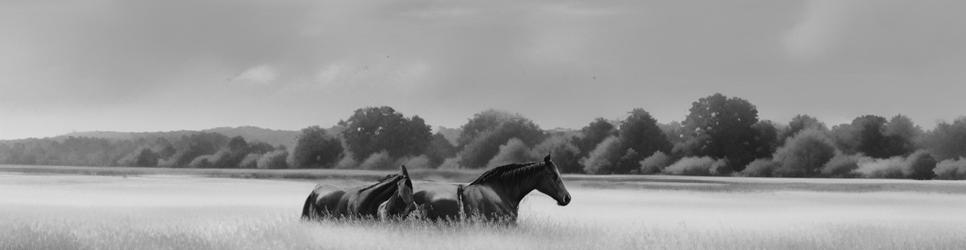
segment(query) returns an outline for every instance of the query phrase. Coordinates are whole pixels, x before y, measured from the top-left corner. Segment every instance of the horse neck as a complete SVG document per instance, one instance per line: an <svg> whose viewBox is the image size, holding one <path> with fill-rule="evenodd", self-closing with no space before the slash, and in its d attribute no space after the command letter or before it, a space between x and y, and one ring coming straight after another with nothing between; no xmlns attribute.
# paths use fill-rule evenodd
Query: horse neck
<svg viewBox="0 0 966 250"><path fill-rule="evenodd" d="M404 210L405 210L406 206L408 206L398 194L395 191L392 196L385 202L387 202L386 206L387 214L390 215L396 215Z"/></svg>
<svg viewBox="0 0 966 250"><path fill-rule="evenodd" d="M367 193L363 196L365 200L363 201L366 203L375 203L375 206L379 206L382 202L387 200L394 196L398 190L396 188L396 181L390 181L364 191Z"/></svg>
<svg viewBox="0 0 966 250"><path fill-rule="evenodd" d="M528 176L511 179L501 180L496 180L482 184L491 188L507 202L511 203L512 207L517 208L520 202L524 197L537 188L539 178L543 177L542 171L541 173Z"/></svg>

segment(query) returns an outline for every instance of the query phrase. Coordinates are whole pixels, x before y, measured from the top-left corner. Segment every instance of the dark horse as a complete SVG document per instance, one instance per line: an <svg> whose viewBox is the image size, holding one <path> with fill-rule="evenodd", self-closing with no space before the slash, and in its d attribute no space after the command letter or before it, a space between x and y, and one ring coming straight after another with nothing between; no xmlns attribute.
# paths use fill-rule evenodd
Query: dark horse
<svg viewBox="0 0 966 250"><path fill-rule="evenodd" d="M571 197L560 177L559 172L548 154L542 162L536 162L504 165L485 172L468 185L460 185L444 187L429 187L414 194L414 198L419 207L420 211L426 219L437 221L443 220L460 221L468 219L492 222L500 222L515 223L518 213L518 207L521 201L526 195L535 190L545 194L556 200L558 205L565 206L570 203Z"/></svg>
<svg viewBox="0 0 966 250"><path fill-rule="evenodd" d="M321 185L317 186L308 196L303 207L302 216L303 220L317 220L333 218L359 218L370 219L374 218L393 219L403 218L409 215L416 207L413 201L413 185L405 166L401 166L400 173L388 175L375 184L364 187L358 187L345 190L337 190L324 194Z"/></svg>

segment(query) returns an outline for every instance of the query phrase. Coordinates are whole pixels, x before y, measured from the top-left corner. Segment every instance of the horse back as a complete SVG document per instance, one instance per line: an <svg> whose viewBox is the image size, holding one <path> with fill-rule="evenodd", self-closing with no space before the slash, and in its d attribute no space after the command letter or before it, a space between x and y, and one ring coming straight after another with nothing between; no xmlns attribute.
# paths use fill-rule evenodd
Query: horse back
<svg viewBox="0 0 966 250"><path fill-rule="evenodd" d="M321 218L342 217L346 215L345 211L345 201L346 191L342 190L336 190L325 193L325 190L318 186L310 194L303 209L303 218L309 219L314 218Z"/></svg>

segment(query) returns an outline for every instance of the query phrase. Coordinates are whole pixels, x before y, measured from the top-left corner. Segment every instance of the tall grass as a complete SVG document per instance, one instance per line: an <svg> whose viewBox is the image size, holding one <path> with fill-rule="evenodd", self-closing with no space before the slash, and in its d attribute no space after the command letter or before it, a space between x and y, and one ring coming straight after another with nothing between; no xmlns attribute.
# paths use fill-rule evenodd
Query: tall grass
<svg viewBox="0 0 966 250"><path fill-rule="evenodd" d="M629 189L618 186L591 189L584 185L571 185L574 202L565 207L556 206L550 198L535 192L523 201L517 226L502 226L471 224L443 225L421 222L378 223L363 221L331 222L302 222L299 218L300 204L314 183L301 182L183 177L42 176L0 174L0 249L844 249L956 249L966 244L966 217L959 216L966 207L966 194L926 193L908 189L886 192L853 192L849 190L808 191L777 191L770 186L746 185L751 191L707 192L672 188L693 181L708 181L712 177L671 179L659 189ZM905 180L858 180L876 185L892 185ZM328 180L332 186L351 186L366 182ZM790 180L730 178L727 180L781 182ZM823 185L823 180L799 180ZM612 183L602 179L595 181L603 185Z"/></svg>

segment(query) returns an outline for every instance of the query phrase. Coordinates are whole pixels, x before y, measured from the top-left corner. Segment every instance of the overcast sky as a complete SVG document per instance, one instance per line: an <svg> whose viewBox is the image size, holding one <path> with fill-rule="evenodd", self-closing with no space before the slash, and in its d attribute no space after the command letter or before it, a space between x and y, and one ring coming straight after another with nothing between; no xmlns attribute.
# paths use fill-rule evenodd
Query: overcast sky
<svg viewBox="0 0 966 250"><path fill-rule="evenodd" d="M57 1L35 0L0 1L0 135L1 139L48 136L87 130L154 131L249 125L280 129L297 129L312 125L328 127L362 106L389 105L407 115L418 114L434 125L458 127L473 114L489 107L519 112L546 128L580 128L596 117L621 118L634 107L646 108L661 122L684 119L692 101L715 92L745 98L758 106L761 118L784 123L797 114L810 114L830 124L847 122L859 114L907 115L928 130L939 120L950 121L966 113L966 1L842 0L761 1L369 1L121 0Z"/></svg>

